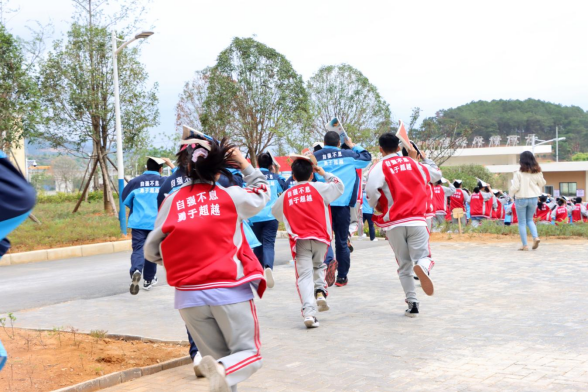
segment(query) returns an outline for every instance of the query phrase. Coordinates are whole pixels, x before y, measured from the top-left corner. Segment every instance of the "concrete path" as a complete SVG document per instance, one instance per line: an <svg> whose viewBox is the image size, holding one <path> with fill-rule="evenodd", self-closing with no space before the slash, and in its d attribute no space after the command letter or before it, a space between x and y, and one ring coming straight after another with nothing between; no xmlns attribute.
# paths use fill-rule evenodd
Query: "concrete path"
<svg viewBox="0 0 588 392"><path fill-rule="evenodd" d="M588 246L545 242L537 252L516 252L516 244L489 244L441 243L432 245L435 266L436 295L430 298L420 294L421 316L415 319L404 318L404 298L396 273L396 265L389 247L380 242L353 253L349 286L331 289L329 297L330 311L319 315L321 328L306 330L302 323L292 267L286 264L275 269L277 286L257 302L261 326L264 368L238 387L240 392L267 391L463 391L588 391L588 307L585 277L588 272ZM159 286L153 291L133 297L126 293L105 298L78 300L29 311L16 313L18 326L50 328L61 325L72 325L82 330L105 329L112 333L138 334L162 339L185 340L185 329L177 311L173 310L173 289ZM206 391L206 380L195 380L190 367L186 366L139 379L107 390L112 391Z"/></svg>

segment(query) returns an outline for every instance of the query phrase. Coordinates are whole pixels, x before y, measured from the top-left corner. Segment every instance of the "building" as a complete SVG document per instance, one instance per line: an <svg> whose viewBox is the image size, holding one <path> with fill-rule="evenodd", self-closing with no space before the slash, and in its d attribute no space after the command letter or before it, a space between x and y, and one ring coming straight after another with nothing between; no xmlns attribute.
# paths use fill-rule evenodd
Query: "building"
<svg viewBox="0 0 588 392"><path fill-rule="evenodd" d="M588 183L588 162L552 162L552 145L540 145L535 147L535 155L540 163L547 183L544 192L556 196L562 195L575 197L579 196L584 197ZM518 163L519 155L524 151L531 151L532 146L502 146L498 147L463 148L456 151L442 166L454 166L468 164L479 164L485 166L491 173L512 175L519 167Z"/></svg>

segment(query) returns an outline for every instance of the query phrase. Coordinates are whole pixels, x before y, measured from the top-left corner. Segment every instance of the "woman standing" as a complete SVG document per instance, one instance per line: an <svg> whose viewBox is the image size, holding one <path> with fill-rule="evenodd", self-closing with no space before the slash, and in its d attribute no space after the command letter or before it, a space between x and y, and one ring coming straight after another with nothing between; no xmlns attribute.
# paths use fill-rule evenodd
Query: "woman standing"
<svg viewBox="0 0 588 392"><path fill-rule="evenodd" d="M514 173L510 194L515 197L515 204L519 222L519 232L522 242L521 251L528 251L527 240L527 233L526 228L529 227L533 240L533 249L537 249L540 242L535 224L532 219L537 206L538 198L542 193L542 189L546 182L541 171L541 169L532 152L526 151L520 155L520 169Z"/></svg>
<svg viewBox="0 0 588 392"><path fill-rule="evenodd" d="M261 367L259 326L252 289L256 290L261 299L266 286L262 268L245 239L243 221L252 217L262 210L269 200L268 185L265 175L251 166L238 150L224 139L220 142L191 139L181 143L186 143L178 155L178 161L185 163L189 180L163 201L156 220L154 229L148 236L144 250L147 258L165 266L169 285L175 287L175 304L190 333L204 357L198 366L200 372L209 379L210 392L236 392L238 383L248 378ZM215 184L222 173L230 179L231 174L226 167L239 167L244 176L246 188L234 186L226 188Z"/></svg>

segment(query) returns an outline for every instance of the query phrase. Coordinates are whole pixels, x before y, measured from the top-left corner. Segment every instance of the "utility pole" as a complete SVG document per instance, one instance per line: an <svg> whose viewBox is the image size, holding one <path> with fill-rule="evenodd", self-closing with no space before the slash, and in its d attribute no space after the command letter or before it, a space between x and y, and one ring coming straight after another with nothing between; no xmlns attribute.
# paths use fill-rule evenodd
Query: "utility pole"
<svg viewBox="0 0 588 392"><path fill-rule="evenodd" d="M558 127L556 124L556 162L559 162L559 142L558 131Z"/></svg>

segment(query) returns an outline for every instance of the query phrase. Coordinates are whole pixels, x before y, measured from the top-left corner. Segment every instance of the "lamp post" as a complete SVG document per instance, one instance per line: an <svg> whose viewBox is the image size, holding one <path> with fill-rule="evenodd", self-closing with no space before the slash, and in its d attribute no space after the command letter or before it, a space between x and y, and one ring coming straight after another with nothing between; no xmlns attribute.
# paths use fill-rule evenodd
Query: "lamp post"
<svg viewBox="0 0 588 392"><path fill-rule="evenodd" d="M548 140L541 140L537 138L538 137L534 135L532 141L532 152L534 155L535 151L535 146L544 144L555 141L557 142L562 141L567 139L564 137L560 138L556 138ZM538 141L540 143L535 143Z"/></svg>
<svg viewBox="0 0 588 392"><path fill-rule="evenodd" d="M150 31L144 31L135 35L135 37L125 42L119 47L117 47L117 40L115 31L112 31L113 70L115 109L115 124L117 147L117 159L118 181L119 207L119 217L121 233L123 235L127 235L126 218L126 211L122 197L122 191L124 187L124 169L123 156L122 135L120 113L120 105L119 90L118 75L117 56L126 46L139 39L144 39L154 34Z"/></svg>

